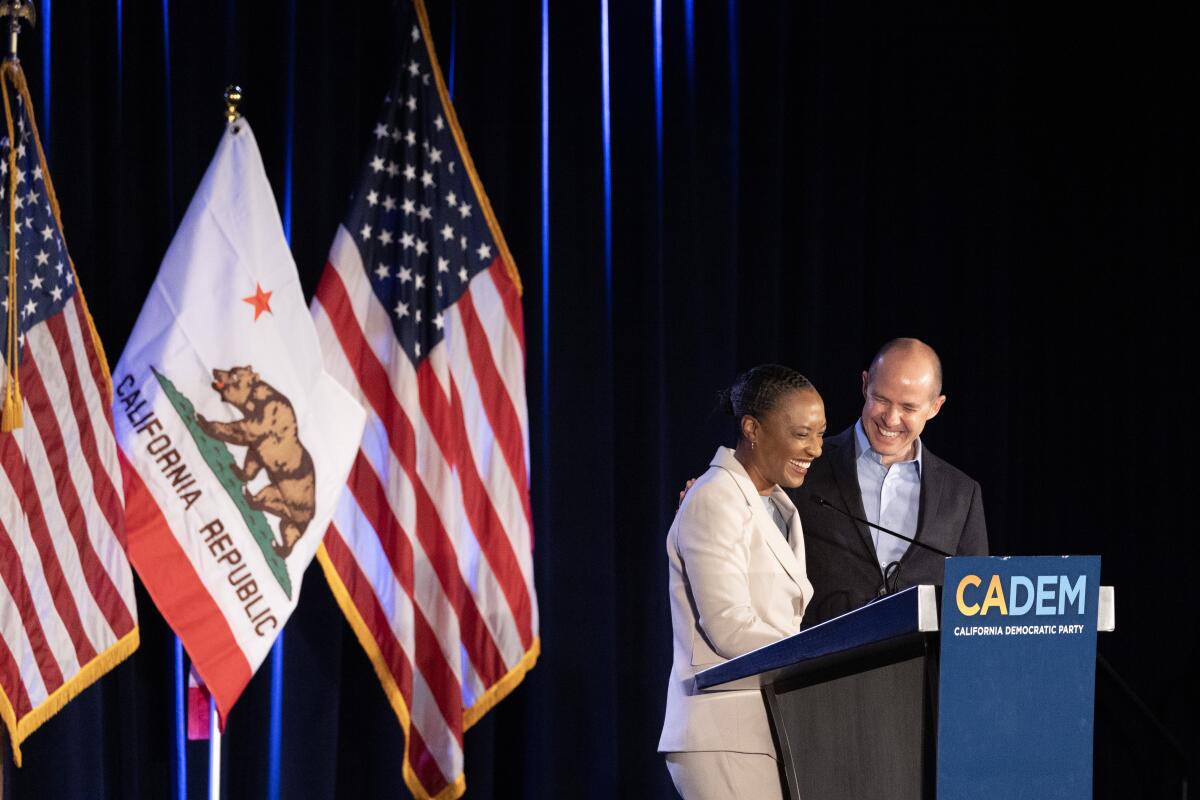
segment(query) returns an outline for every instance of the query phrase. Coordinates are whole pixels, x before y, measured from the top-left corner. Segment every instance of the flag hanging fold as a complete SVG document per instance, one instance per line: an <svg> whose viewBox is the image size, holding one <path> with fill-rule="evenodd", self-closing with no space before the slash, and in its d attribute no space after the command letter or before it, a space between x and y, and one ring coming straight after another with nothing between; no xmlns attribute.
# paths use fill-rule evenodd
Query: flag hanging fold
<svg viewBox="0 0 1200 800"><path fill-rule="evenodd" d="M114 374L116 431L125 466L129 558L162 614L180 638L213 697L223 726L230 710L297 604L301 579L320 542L355 455L364 420L363 408L323 369L316 331L306 305L253 133L244 119L231 122L170 246Z"/></svg>
<svg viewBox="0 0 1200 800"><path fill-rule="evenodd" d="M368 409L368 423L350 477L318 557L335 596L367 654L406 733L405 780L416 798L456 798L464 792L462 732L518 684L539 655L538 620L533 574L523 327L518 274L470 159L433 52L423 5L402 10L398 76L383 106L357 192L338 231L312 307L329 369Z"/></svg>
<svg viewBox="0 0 1200 800"><path fill-rule="evenodd" d="M62 706L132 652L139 642L132 575L123 548L124 516L121 475L109 406L111 391L108 368L62 235L59 208L38 138L27 85L16 61L5 61L1 81L5 116L0 129L0 237L4 251L0 341L4 346L4 410L0 436L0 712L7 726L16 764L21 765L20 743Z"/></svg>
<svg viewBox="0 0 1200 800"><path fill-rule="evenodd" d="M211 694L198 676L194 665L189 665L186 695L186 736L188 740L209 740L211 727L210 709L211 701Z"/></svg>

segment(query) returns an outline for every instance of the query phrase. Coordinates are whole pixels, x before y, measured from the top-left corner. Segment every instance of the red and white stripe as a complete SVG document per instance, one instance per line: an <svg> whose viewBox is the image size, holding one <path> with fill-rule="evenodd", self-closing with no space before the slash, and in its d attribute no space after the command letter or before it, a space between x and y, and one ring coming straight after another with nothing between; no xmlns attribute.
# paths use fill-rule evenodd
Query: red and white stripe
<svg viewBox="0 0 1200 800"><path fill-rule="evenodd" d="M408 760L423 789L433 798L461 780L463 723L487 692L523 663L536 644L538 621L532 571L528 439L521 312L516 290L500 258L472 279L467 291L447 312L443 339L416 370L396 340L388 312L375 297L350 234L340 227L312 307L328 369L370 412L359 455L325 543L326 555L372 642L364 642L378 670L383 666L402 699L401 718L408 723Z"/></svg>
<svg viewBox="0 0 1200 800"><path fill-rule="evenodd" d="M20 724L49 700L61 706L54 692L73 694L84 687L71 681L137 627L132 575L123 549L124 519L121 476L107 395L107 384L85 312L78 297L72 297L62 311L27 331L20 369L20 385L23 397L24 427L0 435L0 608L12 610L0 615L0 688L13 708L19 739L31 732Z"/></svg>
<svg viewBox="0 0 1200 800"><path fill-rule="evenodd" d="M197 741L210 739L211 727L211 694L197 672L194 664L189 665L186 698L186 735L188 740Z"/></svg>

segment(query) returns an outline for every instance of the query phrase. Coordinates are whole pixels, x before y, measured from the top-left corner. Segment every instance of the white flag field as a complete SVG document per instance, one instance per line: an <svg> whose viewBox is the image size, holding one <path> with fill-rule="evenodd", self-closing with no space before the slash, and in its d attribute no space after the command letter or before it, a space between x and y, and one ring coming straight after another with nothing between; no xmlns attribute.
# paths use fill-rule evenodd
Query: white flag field
<svg viewBox="0 0 1200 800"><path fill-rule="evenodd" d="M364 409L324 370L319 343L252 131L244 119L230 124L171 244L113 376L115 427L125 469L129 558L162 614L183 642L196 670L212 692L222 723L297 604L302 576L321 542L358 449L365 418Z"/></svg>

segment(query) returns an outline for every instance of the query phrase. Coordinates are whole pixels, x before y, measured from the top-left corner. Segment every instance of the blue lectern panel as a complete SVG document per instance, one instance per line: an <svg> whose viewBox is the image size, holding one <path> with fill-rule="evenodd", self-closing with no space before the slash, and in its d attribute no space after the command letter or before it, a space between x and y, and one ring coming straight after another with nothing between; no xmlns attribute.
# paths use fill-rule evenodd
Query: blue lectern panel
<svg viewBox="0 0 1200 800"><path fill-rule="evenodd" d="M1032 800L1089 800L1092 795L1092 762L1096 637L1100 557L955 557L946 563L942 608L941 662L938 744L938 800L965 798L1028 798Z"/></svg>
<svg viewBox="0 0 1200 800"><path fill-rule="evenodd" d="M787 675L802 671L805 664L827 657L851 651L861 647L918 633L919 587L911 587L894 595L881 598L865 606L806 630L700 672L695 677L696 688L706 690L734 681L757 675L765 685Z"/></svg>

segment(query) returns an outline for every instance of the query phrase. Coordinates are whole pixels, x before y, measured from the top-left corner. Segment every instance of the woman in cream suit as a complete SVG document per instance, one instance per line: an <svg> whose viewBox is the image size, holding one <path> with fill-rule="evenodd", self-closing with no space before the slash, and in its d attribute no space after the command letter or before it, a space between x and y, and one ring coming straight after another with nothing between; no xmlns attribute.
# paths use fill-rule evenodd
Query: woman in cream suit
<svg viewBox="0 0 1200 800"><path fill-rule="evenodd" d="M812 589L805 572L804 546L799 516L782 488L800 487L813 460L820 455L826 423L822 399L801 374L779 365L762 365L741 375L722 401L739 426L736 449L718 448L709 468L687 492L667 536L674 655L668 688L665 721L659 744L677 790L687 800L746 798L759 800L783 797L780 773L763 698L758 690L696 693L691 680L696 672L798 632Z"/></svg>

